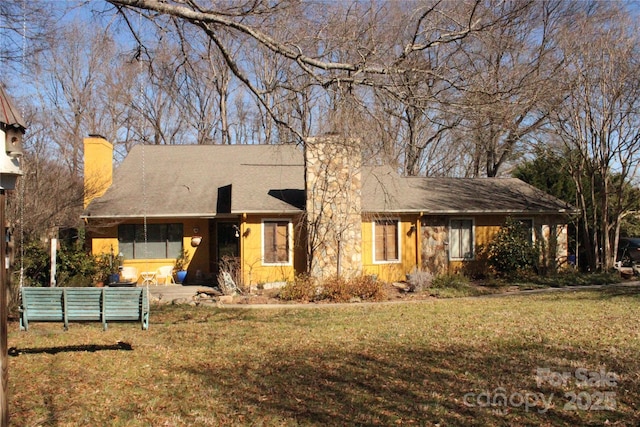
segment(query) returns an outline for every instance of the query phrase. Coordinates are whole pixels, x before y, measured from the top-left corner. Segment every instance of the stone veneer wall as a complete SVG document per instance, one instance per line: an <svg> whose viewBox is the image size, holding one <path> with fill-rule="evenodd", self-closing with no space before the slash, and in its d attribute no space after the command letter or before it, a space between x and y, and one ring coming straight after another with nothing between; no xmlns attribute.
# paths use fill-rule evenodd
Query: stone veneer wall
<svg viewBox="0 0 640 427"><path fill-rule="evenodd" d="M552 271L556 271L557 267L567 260L568 252L568 227L564 218L549 216L541 220L542 223L537 231L539 233L538 238L541 238L541 261L544 267Z"/></svg>
<svg viewBox="0 0 640 427"><path fill-rule="evenodd" d="M307 138L305 145L305 164L306 206L308 241L308 273L318 281L338 275L348 278L362 274L362 229L361 206L361 153L358 141L332 135Z"/></svg>
<svg viewBox="0 0 640 427"><path fill-rule="evenodd" d="M421 222L421 229L422 233L421 240L421 249L422 269L434 275L446 274L448 268L448 255L446 242L448 241L447 219L443 217L424 217Z"/></svg>

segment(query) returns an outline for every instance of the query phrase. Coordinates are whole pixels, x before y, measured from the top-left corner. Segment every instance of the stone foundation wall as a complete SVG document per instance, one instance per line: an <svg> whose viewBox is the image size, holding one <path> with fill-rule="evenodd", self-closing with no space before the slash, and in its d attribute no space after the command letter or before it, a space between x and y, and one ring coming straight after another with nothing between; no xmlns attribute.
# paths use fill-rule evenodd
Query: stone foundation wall
<svg viewBox="0 0 640 427"><path fill-rule="evenodd" d="M348 278L362 274L361 165L361 154L359 141L345 139L339 136L330 135L307 139L305 147L306 183L306 208L308 235L308 273L318 281L338 275Z"/></svg>

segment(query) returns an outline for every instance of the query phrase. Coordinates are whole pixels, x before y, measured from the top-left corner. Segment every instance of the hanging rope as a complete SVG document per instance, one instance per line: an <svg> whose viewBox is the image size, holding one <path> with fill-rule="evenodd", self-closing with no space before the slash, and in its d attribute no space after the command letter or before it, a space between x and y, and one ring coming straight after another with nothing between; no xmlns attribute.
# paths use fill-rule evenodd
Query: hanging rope
<svg viewBox="0 0 640 427"><path fill-rule="evenodd" d="M139 54L137 58L139 66L139 73L138 77L140 82L139 89L139 101L140 111L138 115L139 119L139 124L142 153L142 185L143 207L143 227L144 247L145 271L149 271L148 231L147 212L146 170L145 145L143 125L142 107L144 100L144 80L142 77L143 68L142 67L142 60ZM140 31L142 24L142 11L140 10L138 14L138 31ZM143 46L139 37L138 40L138 52L142 52ZM147 295L149 295L149 280L145 280L147 291Z"/></svg>
<svg viewBox="0 0 640 427"><path fill-rule="evenodd" d="M145 145L143 142L142 147L142 183L143 205L143 223L144 245L144 256L146 261L146 265L145 270L149 272L149 266L148 235L147 212L147 203L146 180L146 174L145 167L146 163L145 158ZM145 280L147 288L147 293L148 295L149 280Z"/></svg>

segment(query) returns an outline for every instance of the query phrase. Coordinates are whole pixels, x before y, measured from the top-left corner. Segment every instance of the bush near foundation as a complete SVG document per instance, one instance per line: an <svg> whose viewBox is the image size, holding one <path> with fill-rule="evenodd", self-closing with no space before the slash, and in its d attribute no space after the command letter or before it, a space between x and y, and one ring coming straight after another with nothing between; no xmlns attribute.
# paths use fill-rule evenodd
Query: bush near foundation
<svg viewBox="0 0 640 427"><path fill-rule="evenodd" d="M349 287L348 281L346 279L339 277L333 277L326 280L322 283L318 297L321 300L327 300L335 302L348 302L352 297Z"/></svg>
<svg viewBox="0 0 640 427"><path fill-rule="evenodd" d="M493 268L498 274L507 275L522 274L525 272L533 272L537 271L539 256L539 251L535 244L531 241L530 231L523 227L521 223L509 217L503 226L491 242L487 245L487 257L489 266Z"/></svg>
<svg viewBox="0 0 640 427"><path fill-rule="evenodd" d="M377 280L370 276L360 276L350 280L349 283L352 297L359 298L362 300L375 301L379 301L385 299L386 295L383 282Z"/></svg>
<svg viewBox="0 0 640 427"><path fill-rule="evenodd" d="M280 289L279 296L280 299L288 301L297 301L308 302L313 300L316 296L316 286L313 279L307 275L302 274L297 276L294 280L286 283L285 286Z"/></svg>
<svg viewBox="0 0 640 427"><path fill-rule="evenodd" d="M320 285L315 285L313 280L309 276L303 275L298 277L293 281L287 283L281 290L279 296L282 300L315 301L348 302L353 300L368 301L378 301L385 298L384 286L383 282L379 282L370 276L361 276L350 279L346 279L341 277L335 277L327 279Z"/></svg>
<svg viewBox="0 0 640 427"><path fill-rule="evenodd" d="M318 298L323 300L327 300L333 302L349 302L354 300L365 301L378 301L385 298L385 294L382 282L376 280L370 276L359 276L351 279L346 279L339 277L335 277L325 280L322 285Z"/></svg>

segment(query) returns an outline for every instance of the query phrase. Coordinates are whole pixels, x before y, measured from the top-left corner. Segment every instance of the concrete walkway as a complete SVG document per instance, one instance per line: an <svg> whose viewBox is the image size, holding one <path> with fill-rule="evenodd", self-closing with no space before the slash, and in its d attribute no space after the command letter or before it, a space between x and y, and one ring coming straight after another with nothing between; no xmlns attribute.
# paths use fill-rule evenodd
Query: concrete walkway
<svg viewBox="0 0 640 427"><path fill-rule="evenodd" d="M193 301L199 291L212 291L213 288L201 285L197 286L169 285L149 285L149 292L151 297L151 301L156 302L162 302L169 303L173 302L188 303Z"/></svg>

